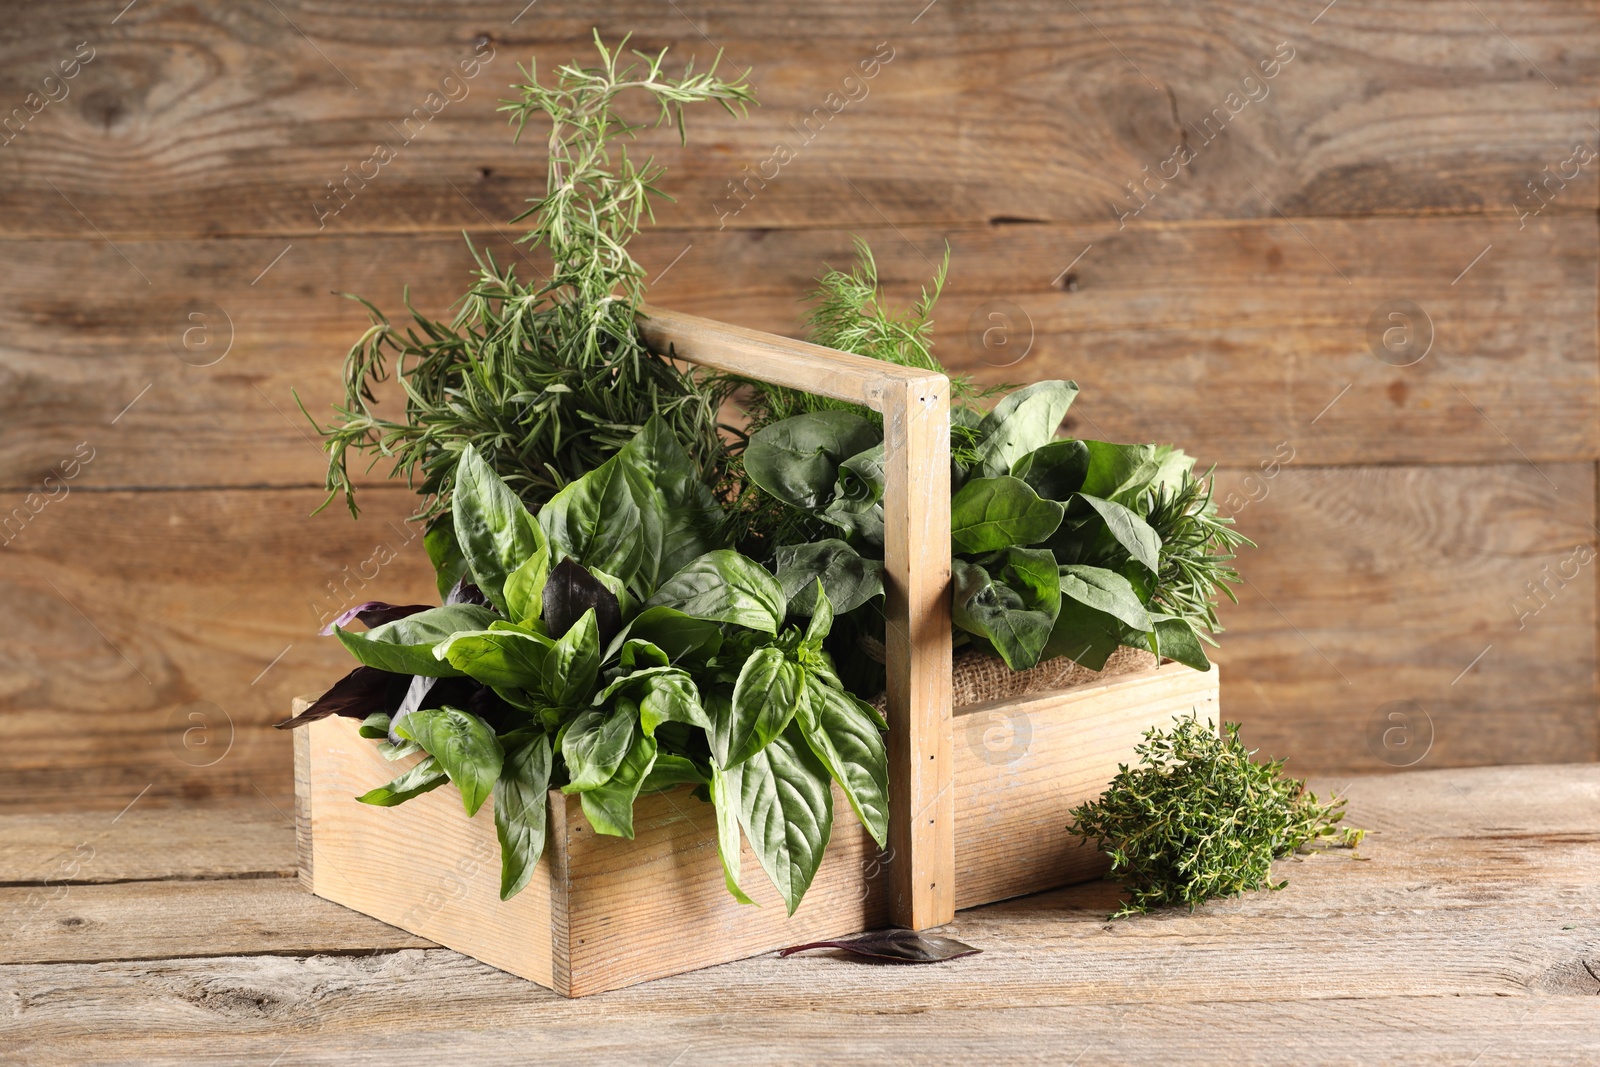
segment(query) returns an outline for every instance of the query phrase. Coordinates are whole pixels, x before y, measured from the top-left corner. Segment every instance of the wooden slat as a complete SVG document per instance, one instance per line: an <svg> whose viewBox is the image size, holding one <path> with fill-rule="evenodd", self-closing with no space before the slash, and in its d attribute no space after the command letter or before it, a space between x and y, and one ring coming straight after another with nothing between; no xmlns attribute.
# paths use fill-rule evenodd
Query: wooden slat
<svg viewBox="0 0 1600 1067"><path fill-rule="evenodd" d="M686 1054L712 1063L759 1060L777 1048L844 1063L1020 1061L1079 1056L1081 1062L1390 1062L1592 1062L1600 1029L1600 984L1586 970L1600 965L1592 917L1600 901L1591 871L1600 859L1600 767L1441 770L1351 782L1351 821L1376 830L1355 859L1344 851L1278 865L1288 889L1108 924L1115 893L1103 883L964 912L945 931L985 950L982 955L929 968L867 966L828 954L779 959L771 955L656 982L599 1000L570 1001L444 950L404 950L372 955L317 955L320 941L381 945L383 929L346 911L347 929L305 927L318 938L297 955L0 967L0 988L16 1025L9 1051L29 1062L108 1061L229 1063L278 1057L313 1063L393 1063L397 1055L502 1058L536 1044L547 1058L624 1062ZM155 946L178 940L187 916L179 911L150 909L145 937ZM128 886L75 887L79 909L96 909ZM257 886L226 881L212 887L242 900ZM66 906L45 912L48 922L75 914ZM96 926L84 940L123 936Z"/></svg>
<svg viewBox="0 0 1600 1067"><path fill-rule="evenodd" d="M81 40L97 48L61 103L47 105L0 156L10 232L92 235L84 215L109 234L317 233L314 204L387 144L395 153L326 225L337 232L455 230L482 222L467 193L498 223L544 185L537 135L514 147L496 103L531 56L542 71L590 52L590 29L652 51L666 45L706 62L720 45L734 64L750 67L763 104L743 123L704 108L691 116L691 147L679 151L673 130L647 133L643 146L670 162L664 223L690 227L870 226L1008 218L1107 219L1149 173L1174 175L1146 212L1164 218L1435 212L1514 212L1525 183L1566 160L1575 141L1591 142L1600 19L1591 5L1538 0L1485 12L1472 4L1400 3L1317 12L1254 2L1180 10L1158 2L939 4L919 18L901 2L742 5L544 2L523 13L502 3L257 5L231 12L144 2L110 25L101 3L61 2L0 37L0 98L15 108ZM1558 196L1549 211L1592 212L1598 203L1592 165ZM481 40L489 65L467 82L443 83ZM1276 53L1295 56L1271 80L1242 84ZM421 125L415 111L443 88L458 97ZM734 215L730 182L749 180L749 205ZM1181 144L1197 156L1185 169L1166 162ZM858 64L893 55L865 82ZM768 164L781 142L794 158Z"/></svg>
<svg viewBox="0 0 1600 1067"><path fill-rule="evenodd" d="M1419 759L1431 726L1432 744L1420 766L1594 759L1600 752L1600 726L1595 711L1595 565L1595 527L1593 463L1389 468L1354 470L1283 468L1276 478L1253 483L1267 495L1237 512L1238 527L1262 546L1242 553L1238 565L1251 583L1241 588L1239 607L1225 606L1219 660L1228 667L1224 696L1227 718L1244 722L1246 739L1271 754L1290 757L1297 773L1373 771ZM1526 588L1565 566L1571 581L1551 579L1543 608L1520 624L1521 613L1539 605ZM1400 732L1384 740L1392 710L1416 720L1412 743ZM1219 476L1219 499L1246 490L1238 471ZM1391 702L1412 702L1419 715Z"/></svg>
<svg viewBox="0 0 1600 1067"><path fill-rule="evenodd" d="M1510 442L1535 461L1593 456L1599 451L1595 276L1600 267L1600 231L1592 218L1534 221L1521 234L1478 220L1296 221L1170 225L1017 226L949 231L909 227L872 236L888 290L897 301L913 298L946 236L952 243L952 282L938 306L935 353L951 367L990 382L1072 377L1085 389L1068 422L1072 432L1114 440L1173 440L1208 463L1253 467L1287 440L1304 463L1502 462ZM361 292L394 313L407 282L420 309L442 316L469 280L466 244L457 237L334 239L300 242L253 287L251 282L290 242L272 239L118 244L154 283L150 287L101 241L0 245L0 283L13 298L0 306L0 363L11 384L0 398L0 418L16 430L0 440L0 485L31 489L84 444L94 455L71 486L321 485L326 462L290 391L322 420L339 397L342 354L367 323L362 308L327 291ZM666 276L651 296L662 307L781 334L798 332L801 297L825 263L849 263L849 233L829 230L768 234L649 234L638 243L640 261ZM1433 321L1434 349L1415 367L1386 366L1368 345L1367 324L1381 304L1401 297L1420 305ZM231 318L234 347L213 367L186 366L176 312L206 299ZM982 344L992 314L1013 317L1008 347ZM86 270L99 280L92 293L76 282ZM228 321L210 311L219 344ZM365 479L382 481L386 462Z"/></svg>
<svg viewBox="0 0 1600 1067"><path fill-rule="evenodd" d="M241 805L145 809L146 797L127 810L0 815L0 883L56 886L153 879L285 877L294 873L293 831L282 814L252 795L251 801Z"/></svg>
<svg viewBox="0 0 1600 1067"><path fill-rule="evenodd" d="M414 500L401 489L372 491L360 522L334 509L309 519L321 494L309 491L150 493L76 493L50 504L0 556L0 596L14 624L0 654L5 744L0 756L0 803L24 811L99 808L109 818L142 794L133 812L165 804L270 797L291 826L291 737L269 725L284 718L293 696L323 690L353 665L337 641L316 634L331 613L375 597L401 603L438 602L420 536L402 522Z"/></svg>
<svg viewBox="0 0 1600 1067"><path fill-rule="evenodd" d="M1205 674L1172 663L1063 692L962 707L955 714L955 905L960 909L1097 877L1107 869L1106 857L1066 831L1072 808L1100 797L1119 765L1135 762L1134 747L1149 728L1168 728L1175 719L1190 715L1215 722L1220 718L1217 670Z"/></svg>

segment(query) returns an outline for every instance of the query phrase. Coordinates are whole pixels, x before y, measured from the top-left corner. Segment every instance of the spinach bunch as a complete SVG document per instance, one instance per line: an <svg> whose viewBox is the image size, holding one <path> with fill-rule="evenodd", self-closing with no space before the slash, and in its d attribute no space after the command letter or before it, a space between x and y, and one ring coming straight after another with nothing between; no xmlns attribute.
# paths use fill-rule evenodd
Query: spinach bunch
<svg viewBox="0 0 1600 1067"><path fill-rule="evenodd" d="M1079 388L1071 381L1044 381L1010 393L988 414L962 404L952 407L952 484L953 620L962 640L991 651L1019 671L1061 654L1097 670L1120 644L1143 648L1202 670L1210 666L1201 643L1215 627L1209 608L1213 587L1237 576L1212 552L1222 529L1224 550L1237 542L1192 473L1193 459L1174 447L1054 438ZM884 450L881 426L850 411L811 412L768 425L752 435L742 459L747 477L772 497L803 515L811 537L775 549L777 576L797 615L812 610L818 582L835 611L871 613L882 595ZM1185 534L1164 539L1150 520L1154 511L1168 530ZM1196 513L1204 536L1195 539ZM1211 565L1196 565L1195 550Z"/></svg>
<svg viewBox="0 0 1600 1067"><path fill-rule="evenodd" d="M837 780L862 824L884 845L888 818L885 724L874 709L844 691L822 642L832 626L832 607L820 582L811 590L805 626L787 625L789 596L771 572L719 542L725 517L668 423L654 417L616 455L559 491L535 516L470 445L459 455L451 525L434 528L428 544L449 602L386 621L362 633L336 626L333 631L366 670L410 678L404 699L367 717L362 729L392 758L420 752L428 757L392 782L358 799L393 805L449 781L457 787L469 817L491 796L502 857L502 899L523 889L545 845L547 788L576 794L594 831L632 839L636 798L686 785L715 806L719 848L729 892L750 903L740 886L740 829L792 914L813 879L834 821L831 782ZM456 686L454 704L428 697ZM382 605L364 605L370 619L382 618Z"/></svg>

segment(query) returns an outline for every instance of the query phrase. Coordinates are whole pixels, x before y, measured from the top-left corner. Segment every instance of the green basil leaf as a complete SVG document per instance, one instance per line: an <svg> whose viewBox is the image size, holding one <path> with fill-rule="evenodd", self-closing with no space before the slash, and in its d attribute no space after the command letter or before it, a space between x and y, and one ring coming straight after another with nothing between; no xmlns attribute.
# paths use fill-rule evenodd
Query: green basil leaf
<svg viewBox="0 0 1600 1067"><path fill-rule="evenodd" d="M454 604L429 609L379 626L364 632L352 632L335 627L334 634L361 664L393 673L434 677L460 677L463 672L434 655L434 647L459 632L485 630L497 617L494 612L480 605Z"/></svg>
<svg viewBox="0 0 1600 1067"><path fill-rule="evenodd" d="M1060 589L1063 595L1115 618L1141 632L1152 632L1153 624L1147 610L1140 600L1128 579L1119 574L1102 568L1069 564L1060 568Z"/></svg>
<svg viewBox="0 0 1600 1067"><path fill-rule="evenodd" d="M786 616L787 599L777 579L760 565L732 550L717 550L698 557L666 581L647 602L647 607L669 607L699 619L734 624L776 635Z"/></svg>
<svg viewBox="0 0 1600 1067"><path fill-rule="evenodd" d="M830 633L835 613L819 578L815 583L812 593L813 609L812 615L802 640L805 647L814 652L821 650L824 638Z"/></svg>
<svg viewBox="0 0 1600 1067"><path fill-rule="evenodd" d="M541 548L508 575L504 584L504 595L509 618L519 623L538 618L543 610L543 597L550 571L549 551L547 546Z"/></svg>
<svg viewBox="0 0 1600 1067"><path fill-rule="evenodd" d="M662 494L663 509L662 547L657 572L649 577L651 588L699 556L720 546L719 530L725 519L712 491L703 481L691 458L665 420L657 415L650 418L640 432L619 453L624 463L630 464Z"/></svg>
<svg viewBox="0 0 1600 1067"><path fill-rule="evenodd" d="M797 704L805 698L803 674L779 647L767 646L756 650L745 661L734 687L731 716L715 730L712 739L713 751L719 764L727 769L746 761L780 734L794 716Z"/></svg>
<svg viewBox="0 0 1600 1067"><path fill-rule="evenodd" d="M844 791L857 817L881 848L886 848L889 813L887 761L884 739L870 710L857 699L841 691L826 687L808 686L806 700L799 708L796 719L809 746Z"/></svg>
<svg viewBox="0 0 1600 1067"><path fill-rule="evenodd" d="M743 455L745 470L750 479L772 496L803 510L816 510L831 498L841 462L882 441L882 431L868 419L845 411L826 410L796 416L770 425L752 435Z"/></svg>
<svg viewBox="0 0 1600 1067"><path fill-rule="evenodd" d="M1116 502L1080 493L1076 497L1088 504L1103 519L1110 534L1132 557L1154 574L1159 571L1160 536L1144 519L1129 508Z"/></svg>
<svg viewBox="0 0 1600 1067"><path fill-rule="evenodd" d="M671 663L671 657L663 650L653 643L642 639L630 638L624 642L620 650L618 661L622 669L627 672L654 667L668 667Z"/></svg>
<svg viewBox="0 0 1600 1067"><path fill-rule="evenodd" d="M438 787L450 779L434 757L428 757L390 782L355 798L360 802L380 806L395 806Z"/></svg>
<svg viewBox="0 0 1600 1067"><path fill-rule="evenodd" d="M608 781L616 772L637 736L638 707L631 700L617 699L611 708L604 710L591 710L580 713L567 727L561 739L561 754L568 770L569 782L562 790L568 794L594 789Z"/></svg>
<svg viewBox="0 0 1600 1067"><path fill-rule="evenodd" d="M655 574L661 557L665 506L660 492L633 466L615 456L562 489L540 510L539 521L555 559L570 557L587 569L603 571L631 584L640 573L648 579Z"/></svg>
<svg viewBox="0 0 1600 1067"><path fill-rule="evenodd" d="M447 597L461 579L468 574L467 561L456 539L452 515L443 515L433 520L425 532L423 540L424 548L436 572L436 583L441 599Z"/></svg>
<svg viewBox="0 0 1600 1067"><path fill-rule="evenodd" d="M655 761L640 787L640 796L667 791L682 785L704 786L709 783L709 776L691 760L684 757L658 751Z"/></svg>
<svg viewBox="0 0 1600 1067"><path fill-rule="evenodd" d="M499 688L541 689L544 682L544 663L554 643L547 637L518 630L493 629L482 631L469 631L456 634L435 648L435 654L462 673L485 684Z"/></svg>
<svg viewBox="0 0 1600 1067"><path fill-rule="evenodd" d="M706 655L714 654L721 643L721 628L717 621L695 618L673 608L657 606L645 608L612 640L603 657L603 662L610 662L628 642L633 640L646 641L663 651L671 661L675 662L692 653L704 651Z"/></svg>
<svg viewBox="0 0 1600 1067"><path fill-rule="evenodd" d="M1043 498L1067 502L1082 486L1088 470L1090 452L1083 441L1067 439L1055 441L1024 455L1012 465L1011 475L1025 481Z"/></svg>
<svg viewBox="0 0 1600 1067"><path fill-rule="evenodd" d="M504 753L492 727L475 715L448 706L439 708L413 711L394 728L401 737L415 741L436 760L459 790L468 817L474 815L489 796L502 770Z"/></svg>
<svg viewBox="0 0 1600 1067"><path fill-rule="evenodd" d="M525 888L539 860L546 842L548 812L547 795L552 768L552 753L548 735L541 734L507 749L502 771L493 788L493 809L502 862L500 899L507 900Z"/></svg>
<svg viewBox="0 0 1600 1067"><path fill-rule="evenodd" d="M538 526L520 499L495 473L469 444L463 451L457 465L451 505L456 539L464 555L474 582L492 605L507 615L504 587L507 576L534 555L545 544Z"/></svg>
<svg viewBox="0 0 1600 1067"><path fill-rule="evenodd" d="M854 610L874 597L883 595L883 561L862 556L842 539L825 539L807 544L778 546L775 555L777 577L787 601L789 613L802 616L812 614L814 583L819 579L833 608L839 615Z"/></svg>
<svg viewBox="0 0 1600 1067"><path fill-rule="evenodd" d="M1210 663L1197 632L1188 621L1182 618L1164 615L1152 615L1156 642L1156 654L1200 671L1209 671Z"/></svg>
<svg viewBox="0 0 1600 1067"><path fill-rule="evenodd" d="M585 816L596 833L633 839L633 805L657 758L657 742L652 738L638 733L615 773L604 783L579 795Z"/></svg>
<svg viewBox="0 0 1600 1067"><path fill-rule="evenodd" d="M386 739L389 731L391 716L386 712L375 712L366 716L358 730L359 736L370 739Z"/></svg>
<svg viewBox="0 0 1600 1067"><path fill-rule="evenodd" d="M595 611L590 609L548 649L541 671L545 695L554 706L571 707L588 702L596 684L600 665L600 648Z"/></svg>
<svg viewBox="0 0 1600 1067"><path fill-rule="evenodd" d="M755 901L748 896L739 885L741 870L742 850L739 824L741 809L739 786L739 771L725 772L713 765L711 769L710 794L716 815L718 831L718 849L724 872L726 886L730 894L741 904L754 905Z"/></svg>
<svg viewBox="0 0 1600 1067"><path fill-rule="evenodd" d="M960 551L972 553L988 553L1016 546L1030 545L1048 538L1061 523L1065 508L1061 503L1039 497L1027 483L1009 476L970 479L954 496L951 503L952 540Z"/></svg>
<svg viewBox="0 0 1600 1067"><path fill-rule="evenodd" d="M985 638L1011 669L1022 670L1036 665L1051 634L1059 604L1059 593L1055 603L1040 602L1030 585L1019 590L1002 581L996 582L986 568L957 559L952 561L953 584L952 621L958 628Z"/></svg>
<svg viewBox="0 0 1600 1067"><path fill-rule="evenodd" d="M1014 462L1052 441L1078 391L1077 385L1070 381L1042 381L1013 392L1003 399L979 424L976 469L983 477L996 477L1010 474Z"/></svg>
<svg viewBox="0 0 1600 1067"><path fill-rule="evenodd" d="M738 778L740 823L759 862L785 902L788 914L793 914L815 876L830 837L833 819L830 773L793 729L776 738L754 756L728 773L730 778Z"/></svg>

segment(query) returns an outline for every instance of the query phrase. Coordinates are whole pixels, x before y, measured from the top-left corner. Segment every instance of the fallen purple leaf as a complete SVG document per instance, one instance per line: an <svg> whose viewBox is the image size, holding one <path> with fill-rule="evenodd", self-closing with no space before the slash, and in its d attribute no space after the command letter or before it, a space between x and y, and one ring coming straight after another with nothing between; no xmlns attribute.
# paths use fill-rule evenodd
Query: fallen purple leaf
<svg viewBox="0 0 1600 1067"><path fill-rule="evenodd" d="M983 951L954 939L935 935L926 935L902 929L892 929L867 933L851 939L820 941L794 946L781 950L780 957L814 949L831 948L870 958L910 963L934 963L979 953Z"/></svg>

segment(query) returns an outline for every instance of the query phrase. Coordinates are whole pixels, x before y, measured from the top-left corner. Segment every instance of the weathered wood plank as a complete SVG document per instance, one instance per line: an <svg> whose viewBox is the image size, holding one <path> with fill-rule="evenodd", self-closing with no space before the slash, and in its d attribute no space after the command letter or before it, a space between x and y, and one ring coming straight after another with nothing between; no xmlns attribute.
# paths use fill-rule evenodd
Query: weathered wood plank
<svg viewBox="0 0 1600 1067"><path fill-rule="evenodd" d="M908 300L933 271L928 261L949 238L953 279L939 307L936 353L952 367L990 382L1074 377L1085 390L1068 423L1074 433L1120 440L1172 440L1209 463L1253 467L1287 441L1301 463L1502 462L1511 443L1533 460L1591 457L1599 450L1600 378L1596 365L1596 271L1600 264L1600 231L1592 219L1538 220L1508 240L1484 220L1336 221L1203 224L902 230L873 236L888 291ZM36 487L75 455L89 458L69 486L320 485L325 467L315 436L296 408L292 389L321 420L339 396L343 352L367 324L362 308L327 291L360 292L395 314L407 282L420 309L442 316L468 282L469 255L459 237L300 240L257 284L250 283L292 242L276 239L118 243L153 283L149 287L103 242L13 242L0 247L0 283L13 298L0 308L0 413L15 430L0 443L0 486ZM664 276L651 295L663 306L771 332L798 332L801 296L825 264L849 262L849 234L829 230L765 234L649 234L639 242L639 259ZM1423 310L1416 336L1431 335L1432 350L1412 367L1380 362L1367 334L1375 313L1402 297ZM91 292L76 285L85 269L101 281ZM1493 249L1455 281L1491 241ZM381 481L387 462L365 480Z"/></svg>
<svg viewBox="0 0 1600 1067"><path fill-rule="evenodd" d="M764 105L745 121L701 113L688 151L666 130L643 138L671 164L667 225L767 227L976 221L994 218L1105 219L1135 200L1126 183L1152 182L1148 213L1163 218L1516 210L1580 140L1593 146L1593 93L1600 54L1600 13L1588 5L1539 0L1486 14L1472 4L1403 3L1316 13L1252 2L1178 10L1162 3L941 3L921 15L896 2L761 5L541 3L527 12L500 3L251 5L224 10L143 3L110 26L100 3L62 3L0 36L0 99L21 106L81 40L94 49L61 100L12 121L15 140L0 157L11 231L56 236L91 232L84 219L119 234L317 233L316 203L339 205L328 185L349 182L344 211L322 223L340 230L456 230L480 220L456 190L470 190L492 219L509 218L544 178L536 138L515 148L495 104L531 54L542 70L588 52L591 27L652 51L666 44L707 61L718 46L752 74ZM1578 167L1546 212L1593 212L1597 202L1595 167ZM749 205L735 215L731 183L744 182ZM472 56L484 61L467 79L458 64Z"/></svg>
<svg viewBox="0 0 1600 1067"><path fill-rule="evenodd" d="M139 808L233 796L268 797L291 819L291 738L269 725L284 718L293 695L321 691L352 667L347 652L316 632L333 613L376 596L400 602L427 602L437 597L420 538L402 522L413 498L397 489L372 491L362 522L335 510L307 519L320 496L313 492L75 493L43 510L0 555L0 596L14 623L0 656L6 742L0 758L0 795L12 810L104 809L110 817L143 793Z"/></svg>
<svg viewBox="0 0 1600 1067"><path fill-rule="evenodd" d="M1276 477L1254 483L1260 500L1237 511L1238 526L1262 546L1242 553L1240 606L1225 606L1219 661L1225 664L1224 714L1245 724L1247 740L1272 754L1291 757L1296 773L1331 773L1399 767L1594 759L1600 751L1600 721L1595 714L1595 557L1594 464L1514 464L1492 467L1379 467L1356 470L1281 467ZM1220 498L1248 491L1237 471L1219 477Z"/></svg>
<svg viewBox="0 0 1600 1067"><path fill-rule="evenodd" d="M55 885L163 879L221 879L294 875L296 864L292 829L280 814L254 795L246 802L232 806L174 807L140 810L149 798L143 797L128 811L39 813L0 816L0 883Z"/></svg>
<svg viewBox="0 0 1600 1067"><path fill-rule="evenodd" d="M0 928L0 961L7 963L115 961L158 958L251 955L303 955L311 945L321 954L431 947L431 942L307 893L293 877L270 876L224 881L144 881L92 886L0 888L0 911L13 917Z"/></svg>

